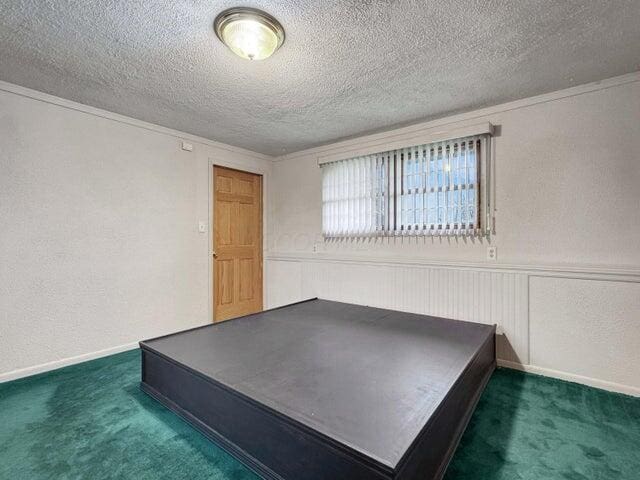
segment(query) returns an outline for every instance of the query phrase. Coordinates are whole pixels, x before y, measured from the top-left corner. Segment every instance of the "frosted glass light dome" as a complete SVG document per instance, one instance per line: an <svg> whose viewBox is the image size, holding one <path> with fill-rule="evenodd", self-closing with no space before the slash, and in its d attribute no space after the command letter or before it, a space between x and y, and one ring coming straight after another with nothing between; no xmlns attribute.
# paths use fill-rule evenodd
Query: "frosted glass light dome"
<svg viewBox="0 0 640 480"><path fill-rule="evenodd" d="M237 55L248 60L261 60L269 57L284 43L284 30L278 21L266 13L256 9L246 8L233 8L220 13L214 23L215 31L220 40L232 50Z"/></svg>

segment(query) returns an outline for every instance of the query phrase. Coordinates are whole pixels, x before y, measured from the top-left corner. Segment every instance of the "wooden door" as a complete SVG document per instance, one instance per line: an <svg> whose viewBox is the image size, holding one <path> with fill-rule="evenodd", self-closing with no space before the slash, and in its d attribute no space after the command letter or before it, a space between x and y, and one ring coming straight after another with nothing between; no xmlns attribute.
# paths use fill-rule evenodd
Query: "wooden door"
<svg viewBox="0 0 640 480"><path fill-rule="evenodd" d="M263 307L262 298L262 176L222 167L214 166L213 182L214 186L214 248L214 322L261 311Z"/></svg>

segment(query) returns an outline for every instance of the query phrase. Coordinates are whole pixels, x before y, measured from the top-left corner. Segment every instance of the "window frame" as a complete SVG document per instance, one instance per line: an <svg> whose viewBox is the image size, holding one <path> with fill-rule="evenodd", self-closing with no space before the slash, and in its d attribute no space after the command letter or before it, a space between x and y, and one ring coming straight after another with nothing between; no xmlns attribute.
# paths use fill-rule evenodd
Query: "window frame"
<svg viewBox="0 0 640 480"><path fill-rule="evenodd" d="M491 174L492 166L491 157L493 125L484 124L488 125L480 134L461 136L450 136L443 140L416 143L412 145L338 160L318 161L320 167L346 161L357 161L363 158L375 158L375 162L382 158L386 172L386 188L382 190L385 196L386 220L380 227L369 219L369 224L374 223L376 227L375 231L360 232L352 231L343 233L332 231L326 226L325 176L323 171L322 206L322 234L325 239L412 236L469 236L478 237L487 236L492 233L493 221L491 206ZM440 223L426 222L430 214L423 200L422 221L416 222L416 209L413 210L414 223L407 222L404 217L403 202L407 195L423 195L442 192L446 195L450 192L471 191L469 179L463 185L458 180L454 185L450 176L449 185L438 185L438 170L436 170L436 185L430 185L430 170L419 172L423 176L421 193L416 186L412 194L408 187L405 194L405 165L409 161L409 153L416 154L421 149L429 149L429 158L419 160L431 167L431 152L438 152L442 149L453 149L456 144L459 153L463 142L468 145L472 139L474 143L474 164L476 172L473 189L478 197L474 202L474 222L448 222L444 220ZM441 208L470 208L468 201L463 207L459 198L453 207L446 202L444 207L436 207L437 217ZM459 156L458 152L457 163L456 175L460 175ZM440 161L438 153L435 162Z"/></svg>

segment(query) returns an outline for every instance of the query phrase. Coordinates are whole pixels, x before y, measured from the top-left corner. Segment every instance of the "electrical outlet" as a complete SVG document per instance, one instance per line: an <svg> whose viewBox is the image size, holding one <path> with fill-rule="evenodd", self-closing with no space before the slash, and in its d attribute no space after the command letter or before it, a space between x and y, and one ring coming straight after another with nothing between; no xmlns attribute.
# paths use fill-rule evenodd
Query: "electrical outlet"
<svg viewBox="0 0 640 480"><path fill-rule="evenodd" d="M497 246L488 246L487 249L487 260L494 261L498 260L497 259Z"/></svg>

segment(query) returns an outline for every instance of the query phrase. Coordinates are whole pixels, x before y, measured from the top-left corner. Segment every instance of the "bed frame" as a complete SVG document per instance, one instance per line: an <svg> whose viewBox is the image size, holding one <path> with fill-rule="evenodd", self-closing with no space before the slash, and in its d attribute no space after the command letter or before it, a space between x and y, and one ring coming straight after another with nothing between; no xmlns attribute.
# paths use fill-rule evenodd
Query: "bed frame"
<svg viewBox="0 0 640 480"><path fill-rule="evenodd" d="M466 322L315 299L142 342L142 390L178 414L265 479L349 479L441 479L495 365L495 326Z"/></svg>

